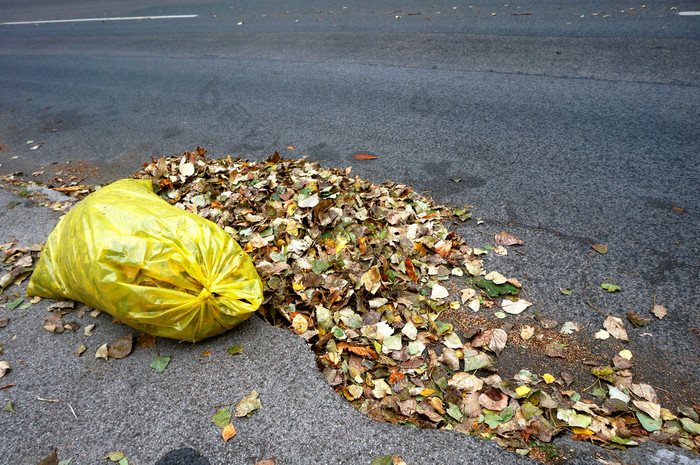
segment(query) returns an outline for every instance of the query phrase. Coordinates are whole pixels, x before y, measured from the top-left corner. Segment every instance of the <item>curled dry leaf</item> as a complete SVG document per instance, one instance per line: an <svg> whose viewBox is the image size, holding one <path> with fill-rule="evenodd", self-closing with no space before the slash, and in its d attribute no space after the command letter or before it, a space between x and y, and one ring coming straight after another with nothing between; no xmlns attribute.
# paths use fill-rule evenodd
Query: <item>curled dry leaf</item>
<svg viewBox="0 0 700 465"><path fill-rule="evenodd" d="M624 341L628 341L629 340L627 332L624 323L620 318L614 317L607 317L603 324L608 333L617 339Z"/></svg>
<svg viewBox="0 0 700 465"><path fill-rule="evenodd" d="M532 305L533 304L524 299L520 299L513 301L506 299L504 299L501 304L501 307L504 312L511 314L519 314Z"/></svg>
<svg viewBox="0 0 700 465"><path fill-rule="evenodd" d="M498 355L500 354L505 347L507 339L507 333L502 329L498 328L493 330L492 336L490 341L488 347Z"/></svg>
<svg viewBox="0 0 700 465"><path fill-rule="evenodd" d="M9 362L5 361L0 361L0 378L4 377L8 371L10 371L11 368Z"/></svg>
<svg viewBox="0 0 700 465"><path fill-rule="evenodd" d="M98 348L95 354L96 359L97 358L101 358L105 360L108 360L109 353L108 344L105 343Z"/></svg>
<svg viewBox="0 0 700 465"><path fill-rule="evenodd" d="M364 152L360 152L353 155L353 159L360 161L376 159L377 157L368 153Z"/></svg>
<svg viewBox="0 0 700 465"><path fill-rule="evenodd" d="M514 245L521 245L525 242L506 232L500 232L494 236L495 242L499 245L507 246Z"/></svg>

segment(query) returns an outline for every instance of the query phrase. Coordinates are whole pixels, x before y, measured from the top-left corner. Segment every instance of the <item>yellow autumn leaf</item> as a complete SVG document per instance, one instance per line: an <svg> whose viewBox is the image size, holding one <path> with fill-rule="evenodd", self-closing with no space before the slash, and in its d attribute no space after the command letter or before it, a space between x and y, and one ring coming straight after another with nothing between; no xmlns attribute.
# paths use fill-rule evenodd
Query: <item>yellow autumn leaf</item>
<svg viewBox="0 0 700 465"><path fill-rule="evenodd" d="M554 383L555 379L551 374L547 373L543 375L542 376L543 380L548 384Z"/></svg>
<svg viewBox="0 0 700 465"><path fill-rule="evenodd" d="M627 360L631 360L632 356L632 353L628 350L626 349L619 352L619 356Z"/></svg>
<svg viewBox="0 0 700 465"><path fill-rule="evenodd" d="M523 397L527 395L530 391L530 388L526 386L522 385L524 386L519 386L515 391L518 396Z"/></svg>
<svg viewBox="0 0 700 465"><path fill-rule="evenodd" d="M305 286L303 284L295 282L293 282L292 285L293 289L295 292L299 292L305 290Z"/></svg>
<svg viewBox="0 0 700 465"><path fill-rule="evenodd" d="M293 330L300 334L306 332L308 328L308 321L303 315L297 314L293 319L292 324Z"/></svg>
<svg viewBox="0 0 700 465"><path fill-rule="evenodd" d="M424 388L420 393L421 396L426 397L430 396L431 395L436 391L433 390L428 388Z"/></svg>
<svg viewBox="0 0 700 465"><path fill-rule="evenodd" d="M231 422L223 429L222 434L222 436L225 442L226 442L230 439L236 434L236 430Z"/></svg>
<svg viewBox="0 0 700 465"><path fill-rule="evenodd" d="M586 428L574 427L572 427L572 432L575 434L588 435L592 435L595 433L594 432Z"/></svg>

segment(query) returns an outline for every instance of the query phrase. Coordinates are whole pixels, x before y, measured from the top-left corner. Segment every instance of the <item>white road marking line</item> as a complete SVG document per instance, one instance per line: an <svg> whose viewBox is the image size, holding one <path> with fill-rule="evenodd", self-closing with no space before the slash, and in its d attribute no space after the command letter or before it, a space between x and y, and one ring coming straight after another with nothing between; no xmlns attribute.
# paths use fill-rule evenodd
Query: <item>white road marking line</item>
<svg viewBox="0 0 700 465"><path fill-rule="evenodd" d="M154 16L117 17L91 18L80 18L72 19L50 20L27 21L7 22L0 23L0 25L23 25L40 24L59 23L82 22L94 22L117 21L133 20L156 19L175 19L194 18L199 16L195 14L193 15L176 15Z"/></svg>
<svg viewBox="0 0 700 465"><path fill-rule="evenodd" d="M678 12L678 15L681 16L700 16L700 11L681 11L683 12Z"/></svg>

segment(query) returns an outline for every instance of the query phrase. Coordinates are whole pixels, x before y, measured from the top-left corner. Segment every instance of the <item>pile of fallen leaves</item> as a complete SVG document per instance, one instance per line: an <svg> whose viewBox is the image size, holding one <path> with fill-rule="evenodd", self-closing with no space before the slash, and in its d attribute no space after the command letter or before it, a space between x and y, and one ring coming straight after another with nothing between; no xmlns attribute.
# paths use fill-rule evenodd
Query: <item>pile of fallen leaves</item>
<svg viewBox="0 0 700 465"><path fill-rule="evenodd" d="M527 455L534 441L549 442L561 431L570 431L575 439L592 441L616 449L652 440L674 444L696 452L700 447L700 427L697 409L681 407L676 413L661 407L652 386L633 383L629 360L618 356L612 366L594 367L590 372L604 382L589 399L567 388L567 383L549 374L537 374L524 369L508 381L495 374L494 359L505 347L508 336L504 329L455 331L452 325L440 319L441 311L498 306L504 313L519 314L531 304L517 296L521 283L495 272L485 272L480 256L488 252L468 246L463 239L447 229L445 222L469 219L468 207L453 209L439 205L404 185L387 182L379 186L350 175L351 170L324 169L316 163L272 157L265 162L206 158L202 149L178 157L155 159L136 176L152 180L157 193L172 204L217 223L245 248L265 283L265 302L260 311L269 323L287 326L309 343L329 384L360 411L377 420L430 428L451 429L497 440L502 445ZM517 244L519 240L502 233L496 252L504 253L503 246Z"/></svg>

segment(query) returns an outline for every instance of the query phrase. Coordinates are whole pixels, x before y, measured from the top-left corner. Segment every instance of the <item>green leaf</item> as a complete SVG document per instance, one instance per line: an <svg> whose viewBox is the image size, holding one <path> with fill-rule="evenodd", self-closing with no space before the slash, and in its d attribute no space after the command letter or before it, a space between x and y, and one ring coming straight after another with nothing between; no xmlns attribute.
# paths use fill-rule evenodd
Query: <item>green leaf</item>
<svg viewBox="0 0 700 465"><path fill-rule="evenodd" d="M22 297L21 297L11 302L6 304L6 306L9 310L13 310L17 307L23 302L24 298Z"/></svg>
<svg viewBox="0 0 700 465"><path fill-rule="evenodd" d="M493 360L486 354L482 352L479 352L475 354L469 353L465 351L464 358L464 365L465 363L464 372L476 370L488 366L493 366L494 364Z"/></svg>
<svg viewBox="0 0 700 465"><path fill-rule="evenodd" d="M384 457L378 456L373 459L370 465L392 465L392 461L393 455L389 455Z"/></svg>
<svg viewBox="0 0 700 465"><path fill-rule="evenodd" d="M591 244L591 247L597 252L601 254L603 254L607 253L608 249L608 244Z"/></svg>
<svg viewBox="0 0 700 465"><path fill-rule="evenodd" d="M644 429L649 432L660 430L662 426L662 420L657 421L652 418L648 415L640 410L634 409L637 417Z"/></svg>
<svg viewBox="0 0 700 465"><path fill-rule="evenodd" d="M118 461L118 465L129 465L128 461L129 460L125 457Z"/></svg>
<svg viewBox="0 0 700 465"><path fill-rule="evenodd" d="M151 367L160 373L164 373L163 372L169 363L171 359L171 357L167 356L157 356L150 364Z"/></svg>
<svg viewBox="0 0 700 465"><path fill-rule="evenodd" d="M232 345L234 346L229 347L228 352L232 355L240 354L244 352L244 350L243 346L236 345Z"/></svg>
<svg viewBox="0 0 700 465"><path fill-rule="evenodd" d="M484 416L484 422L492 429L497 428L499 424L505 423L509 421L513 416L513 411L510 407L506 407L499 413L486 413Z"/></svg>
<svg viewBox="0 0 700 465"><path fill-rule="evenodd" d="M609 292L612 292L621 291L621 287L610 283L607 283L603 282L605 283L601 283L601 287Z"/></svg>
<svg viewBox="0 0 700 465"><path fill-rule="evenodd" d="M104 459L108 459L112 461L113 462L117 462L125 458L124 454L120 451L115 451L117 452L113 452L102 458Z"/></svg>
<svg viewBox="0 0 700 465"><path fill-rule="evenodd" d="M463 415L459 408L455 404L449 403L448 402L449 407L446 410L447 414L449 415L457 421L460 422L462 421Z"/></svg>
<svg viewBox="0 0 700 465"><path fill-rule="evenodd" d="M28 308L32 305L30 301L26 302L17 308L20 310L24 310Z"/></svg>
<svg viewBox="0 0 700 465"><path fill-rule="evenodd" d="M607 381L611 383L614 383L616 379L616 375L615 371L612 367L608 366L602 366L600 367L596 367L591 369L591 374L597 377Z"/></svg>
<svg viewBox="0 0 700 465"><path fill-rule="evenodd" d="M563 289L565 288L559 288L560 292L565 295L570 295L572 294L572 290L569 288Z"/></svg>
<svg viewBox="0 0 700 465"><path fill-rule="evenodd" d="M531 403L527 402L522 405L521 410L524 416L527 420L532 419L536 415L542 415L543 412L544 411Z"/></svg>
<svg viewBox="0 0 700 465"><path fill-rule="evenodd" d="M557 408L557 418L566 422L569 426L573 427L586 428L590 425L592 421L592 417L590 416L576 413L573 409Z"/></svg>
<svg viewBox="0 0 700 465"><path fill-rule="evenodd" d="M690 433L698 435L700 435L700 424L697 423L688 418L680 418L680 422L682 423L684 429Z"/></svg>
<svg viewBox="0 0 700 465"><path fill-rule="evenodd" d="M451 323L449 323L437 320L435 323L436 328L438 336L439 335L443 335L453 330L453 327Z"/></svg>
<svg viewBox="0 0 700 465"><path fill-rule="evenodd" d="M71 458L59 461L58 464L59 465L70 465L74 457L71 457Z"/></svg>
<svg viewBox="0 0 700 465"><path fill-rule="evenodd" d="M638 445L638 443L630 439L623 438L618 436L612 436L611 441L622 445L633 446Z"/></svg>
<svg viewBox="0 0 700 465"><path fill-rule="evenodd" d="M4 407L3 411L8 411L12 413L16 413L15 409L13 408L12 401L10 400L8 400Z"/></svg>
<svg viewBox="0 0 700 465"><path fill-rule="evenodd" d="M478 277L467 280L467 284L472 284L480 288L490 297L496 297L500 295L504 295L508 294L513 295L518 295L518 288L509 283L506 283L498 285L491 281L487 280L482 277Z"/></svg>
<svg viewBox="0 0 700 465"><path fill-rule="evenodd" d="M227 407L218 411L210 420L218 427L222 429L227 426L230 422L231 416L232 416L230 411Z"/></svg>

